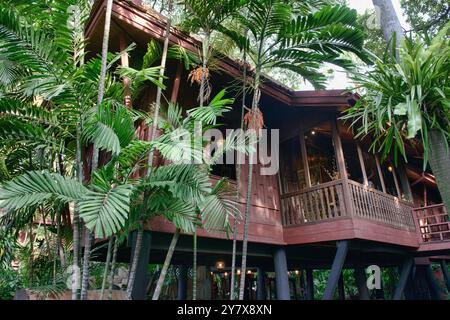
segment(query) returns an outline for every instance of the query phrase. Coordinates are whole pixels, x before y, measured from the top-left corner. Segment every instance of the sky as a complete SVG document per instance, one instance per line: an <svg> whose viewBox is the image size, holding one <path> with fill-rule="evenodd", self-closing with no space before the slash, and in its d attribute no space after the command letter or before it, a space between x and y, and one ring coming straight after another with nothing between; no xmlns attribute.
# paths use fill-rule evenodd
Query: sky
<svg viewBox="0 0 450 320"><path fill-rule="evenodd" d="M334 70L334 76L329 80L327 85L327 89L344 89L351 86L345 73L341 71L336 67L330 65L326 68ZM372 0L347 0L348 6L351 8L356 9L358 13L364 13L368 9L372 9L374 8ZM400 4L400 0L392 0L393 5L402 26L408 31L409 27L405 20ZM308 83L302 83L301 90L314 90L314 88Z"/></svg>

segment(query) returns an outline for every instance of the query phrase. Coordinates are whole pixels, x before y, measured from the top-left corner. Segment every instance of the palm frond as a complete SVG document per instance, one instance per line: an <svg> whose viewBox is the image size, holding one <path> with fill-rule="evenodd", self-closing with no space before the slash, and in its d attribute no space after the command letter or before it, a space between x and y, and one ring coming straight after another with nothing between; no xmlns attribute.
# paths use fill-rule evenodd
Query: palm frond
<svg viewBox="0 0 450 320"><path fill-rule="evenodd" d="M34 205L41 204L48 200L53 199L63 202L71 202L80 199L87 191L84 186L75 180L67 178L55 173L31 171L3 184L0 190L0 207L9 210L14 210L26 208Z"/></svg>
<svg viewBox="0 0 450 320"><path fill-rule="evenodd" d="M129 214L130 208L130 197L132 190L131 185L121 185L117 186L111 186L108 190L96 191L89 191L77 202L80 212L80 216L84 221L88 229L95 233L96 238L103 238L108 237L122 229Z"/></svg>

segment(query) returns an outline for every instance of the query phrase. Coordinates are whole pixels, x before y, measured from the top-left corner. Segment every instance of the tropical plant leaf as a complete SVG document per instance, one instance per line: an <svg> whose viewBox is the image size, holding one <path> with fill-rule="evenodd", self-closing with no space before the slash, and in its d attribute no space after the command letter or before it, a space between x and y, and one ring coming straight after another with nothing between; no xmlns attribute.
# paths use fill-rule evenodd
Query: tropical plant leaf
<svg viewBox="0 0 450 320"><path fill-rule="evenodd" d="M3 184L0 190L0 207L9 210L16 210L26 208L34 205L41 204L48 200L53 199L67 203L68 202L76 201L82 197L87 191L85 187L77 181L60 175L55 173L34 171L30 171L14 179Z"/></svg>
<svg viewBox="0 0 450 320"><path fill-rule="evenodd" d="M119 231L124 226L130 211L130 199L132 188L130 185L111 186L109 190L101 192L99 191L89 191L78 201L78 205L80 212L80 216L84 221L87 228L94 233L97 238L106 238Z"/></svg>

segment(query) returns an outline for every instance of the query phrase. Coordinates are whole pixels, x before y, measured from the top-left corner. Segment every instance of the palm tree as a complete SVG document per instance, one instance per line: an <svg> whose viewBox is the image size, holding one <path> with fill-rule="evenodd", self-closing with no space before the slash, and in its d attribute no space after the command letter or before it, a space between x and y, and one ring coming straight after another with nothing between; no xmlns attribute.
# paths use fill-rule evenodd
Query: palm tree
<svg viewBox="0 0 450 320"><path fill-rule="evenodd" d="M0 134L3 140L19 145L26 145L32 148L43 148L52 154L60 156L68 161L67 167L77 171L75 186L83 185L83 161L81 151L83 145L93 143L98 148L112 153L113 156L119 154L122 147L126 146L134 133L133 122L134 115L129 115L122 105L122 86L110 72L106 73L103 101L99 106L95 89L99 87L100 63L97 58L84 63L83 21L87 18L89 6L82 13L81 20L75 19L72 25L67 23L71 18L68 2L51 8L51 20L46 12L48 3L43 1L44 13L39 14L39 19L31 20L29 15L22 14L22 9L27 12L35 11L39 13L42 8L28 3L14 7L9 4L0 8L0 43L3 60L1 74L10 74L10 78L3 77L2 96L0 107L2 113ZM95 229L95 215L86 218L86 209L79 208L82 203L72 198L65 197L63 201L50 201L57 189L40 190L47 194L40 200L55 204L75 202L75 209L73 219L73 267L72 298L77 300L79 293L79 215L81 215L91 231ZM37 178L50 180L59 179L67 179L75 175L74 171L65 171L67 177L60 174L54 179L53 162L48 165L49 172ZM99 191L96 184L92 182L87 188L83 186L80 190L94 192L99 198L106 187ZM146 70L144 79L157 81L158 70ZM118 59L119 55L108 56L109 66ZM8 214L19 216L24 213L13 208ZM117 218L112 218L114 230L117 230ZM21 204L28 207L28 200Z"/></svg>
<svg viewBox="0 0 450 320"><path fill-rule="evenodd" d="M262 72L275 68L286 69L295 72L318 88L322 88L326 79L318 70L322 63L328 62L344 67L350 67L352 63L340 57L342 52L352 52L362 57L363 34L356 23L356 11L351 10L344 6L326 6L311 14L309 6L299 6L293 7L284 1L270 0L253 0L248 2L248 15L244 16L238 14L237 18L244 28L248 30L249 40L243 39L242 35L231 31L223 30L223 32L235 40L239 46L253 44L248 53L254 64L253 81L253 96L251 109L246 116L247 128L253 130L255 138L263 124L259 103L261 94ZM249 215L251 203L252 171L254 156L251 152L249 156L249 170L247 180L246 206L244 216L244 232L241 274L245 274L247 250ZM241 277L239 299L243 299L245 283L245 277Z"/></svg>
<svg viewBox="0 0 450 320"><path fill-rule="evenodd" d="M174 221L176 229L157 283L155 291L153 296L153 300L158 300L170 263L181 230L187 232L195 232L197 226L202 226L208 231L228 231L229 227L229 216L236 217L238 212L235 201L232 201L230 197L230 188L228 184L225 180L221 180L213 188L209 176L211 166L219 160L223 154L230 150L236 150L245 151L245 142L243 143L240 136L236 135L231 135L224 142L221 148L218 149L208 163L198 164L191 164L190 167L195 173L195 177L196 185L201 186L200 190L185 191L182 199L191 205L193 210L191 214L194 223L185 224L181 224ZM217 118L230 109L229 105L234 101L230 99L223 99L225 92L224 90L214 97L208 106L199 107L189 110L187 118L181 120L181 113L177 106L170 104L167 113L168 116L173 115L170 120L171 126L177 130L182 128L191 131L192 136L195 132L195 124L200 122L205 129L209 128L212 125L216 125ZM201 155L203 148L191 150L196 159ZM169 220L173 221L173 218L164 214ZM164 166L156 170L165 170L167 170Z"/></svg>
<svg viewBox="0 0 450 320"><path fill-rule="evenodd" d="M448 149L450 122L448 97L450 93L449 78L450 54L450 41L447 36L450 26L448 22L445 27L428 43L421 39L404 38L398 53L394 52L381 59L376 57L374 67L366 74L355 74L354 79L358 86L363 89L361 98L354 107L350 108L343 119L350 119L358 132L358 137L373 135L375 139L371 150L382 153L383 159L392 153L396 164L400 155L407 161L405 150L405 144L415 147L420 142L424 147L424 171L428 162L433 172L442 198L447 209L450 208L450 189L448 183L450 178Z"/></svg>
<svg viewBox="0 0 450 320"><path fill-rule="evenodd" d="M143 233L144 231L141 222L137 232L134 253L130 270L130 274L129 281L127 289L127 298L131 300L131 295L134 284L137 267L139 260L140 253L142 245ZM164 43L161 55L161 59L159 77L159 82L163 84L165 68L168 50L170 33L171 23L171 15L173 7L173 1L169 0L168 7L168 17L166 23L164 38ZM156 99L154 109L153 119L151 131L150 136L150 141L154 140L156 134L158 122L159 112L161 104L162 86L158 86L157 89ZM150 174L151 170L150 168L153 166L153 150L151 150L148 157L148 166L147 173Z"/></svg>
<svg viewBox="0 0 450 320"><path fill-rule="evenodd" d="M98 90L98 95L96 107L97 111L103 100L106 78L108 46L109 39L112 8L113 0L107 0L107 4L105 14L105 20L103 38L102 46L101 65L100 76ZM83 300L87 299L87 295L89 283L89 264L92 242L94 238L92 234L89 230L86 230L83 260L82 281L81 294L80 298ZM91 168L91 173L95 171L98 167L99 151L96 145L94 143L93 148Z"/></svg>
<svg viewBox="0 0 450 320"><path fill-rule="evenodd" d="M204 104L205 100L208 100L211 90L209 83L209 73L208 64L212 54L212 48L211 37L213 32L221 30L223 24L229 17L246 4L247 0L212 0L208 1L200 0L185 0L181 2L185 8L185 18L182 25L191 31L201 34L202 39L201 58L201 66L190 73L191 81L195 81L199 83L200 87L198 99L201 108ZM193 237L193 300L196 300L197 292L197 276L196 272L197 266L197 234L195 230Z"/></svg>

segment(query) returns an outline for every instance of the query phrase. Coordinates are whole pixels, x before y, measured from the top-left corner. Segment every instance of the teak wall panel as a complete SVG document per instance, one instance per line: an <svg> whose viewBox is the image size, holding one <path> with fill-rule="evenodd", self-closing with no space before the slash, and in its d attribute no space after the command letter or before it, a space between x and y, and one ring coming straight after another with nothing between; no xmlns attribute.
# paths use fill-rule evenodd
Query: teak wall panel
<svg viewBox="0 0 450 320"><path fill-rule="evenodd" d="M279 202L279 192L277 176L275 175L260 175L261 164L256 164L252 166L253 175L252 180L252 191L251 204L255 206L268 208L272 209L279 210L280 207ZM244 203L247 190L248 172L248 164L243 164L241 172L241 189L240 193L241 197L241 202ZM276 220L281 221L280 215Z"/></svg>
<svg viewBox="0 0 450 320"><path fill-rule="evenodd" d="M305 224L305 225L284 228L284 241L288 244L300 244L315 243L348 239L351 239L355 238L352 219L347 218L343 218L341 219L337 219L333 221Z"/></svg>
<svg viewBox="0 0 450 320"><path fill-rule="evenodd" d="M384 225L380 223L369 221L362 219L354 218L353 221L355 236L355 238L376 241L385 243L389 243L398 245L412 247L418 247L418 237L416 233L410 231L399 229Z"/></svg>

